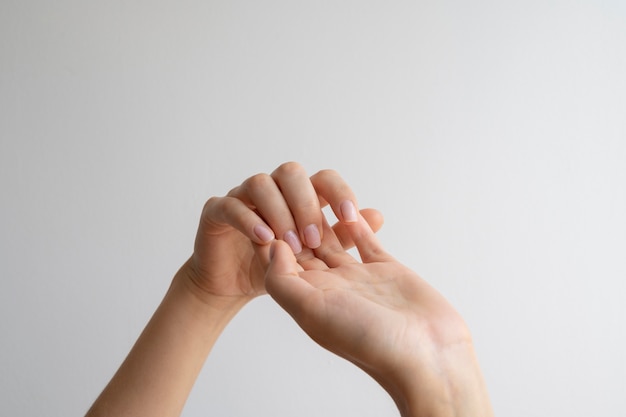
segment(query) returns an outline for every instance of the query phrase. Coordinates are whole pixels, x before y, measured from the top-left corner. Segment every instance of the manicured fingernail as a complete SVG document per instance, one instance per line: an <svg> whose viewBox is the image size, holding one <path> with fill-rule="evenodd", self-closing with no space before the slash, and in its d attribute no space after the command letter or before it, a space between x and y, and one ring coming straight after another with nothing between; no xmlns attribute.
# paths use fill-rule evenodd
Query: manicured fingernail
<svg viewBox="0 0 626 417"><path fill-rule="evenodd" d="M315 224L311 224L305 228L304 233L305 240L308 247L312 249L319 247L321 244L321 238L319 230Z"/></svg>
<svg viewBox="0 0 626 417"><path fill-rule="evenodd" d="M354 203L348 199L340 204L340 209L344 222L355 222L358 220L357 213Z"/></svg>
<svg viewBox="0 0 626 417"><path fill-rule="evenodd" d="M254 228L254 232L257 237L262 241L267 243L274 239L274 234L270 229L265 226L261 225L256 225Z"/></svg>
<svg viewBox="0 0 626 417"><path fill-rule="evenodd" d="M288 243L295 255L302 251L302 246L300 240L298 236L295 232L290 230L290 231L286 232L283 237L283 240Z"/></svg>
<svg viewBox="0 0 626 417"><path fill-rule="evenodd" d="M273 242L270 247L269 256L270 260L273 260L275 252L275 248L276 242Z"/></svg>

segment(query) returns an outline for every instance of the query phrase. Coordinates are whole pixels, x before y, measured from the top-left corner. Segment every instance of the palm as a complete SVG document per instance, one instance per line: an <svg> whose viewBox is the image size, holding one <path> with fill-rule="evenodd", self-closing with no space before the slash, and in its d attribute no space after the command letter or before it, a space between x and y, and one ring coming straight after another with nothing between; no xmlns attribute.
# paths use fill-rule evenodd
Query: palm
<svg viewBox="0 0 626 417"><path fill-rule="evenodd" d="M301 267L294 266L294 260L289 261L284 250L280 251L282 258L276 255L265 280L268 291L294 318L303 329L317 342L329 350L353 362L369 372L403 373L407 365L417 357L416 352L436 348L444 348L455 344L469 342L469 334L462 319L449 303L435 290L415 273L401 264L384 252L365 222L361 221L350 228L363 262L358 262L334 243L331 234L324 248L316 251L316 257L300 262Z"/></svg>
<svg viewBox="0 0 626 417"><path fill-rule="evenodd" d="M316 290L302 307L307 318L301 322L303 329L317 342L328 349L365 367L393 369L403 365L406 358L415 357L415 351L426 341L445 345L455 343L462 333L434 334L431 329L457 329L462 328L458 314L436 291L409 269L394 261L364 264L351 263L324 270L309 270L300 273L300 277L309 282ZM435 326L434 321L447 323Z"/></svg>

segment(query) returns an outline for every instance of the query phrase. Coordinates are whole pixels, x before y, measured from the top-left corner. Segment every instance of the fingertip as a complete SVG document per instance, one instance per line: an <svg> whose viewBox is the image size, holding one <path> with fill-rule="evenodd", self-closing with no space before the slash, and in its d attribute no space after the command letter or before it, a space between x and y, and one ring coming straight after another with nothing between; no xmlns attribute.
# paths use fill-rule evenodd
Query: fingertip
<svg viewBox="0 0 626 417"><path fill-rule="evenodd" d="M271 242L269 255L270 259L270 261L272 261L278 256L284 256L284 255L283 251L287 250L289 252L287 253L292 253L290 246L285 242L281 240L275 240ZM277 255L277 252L281 252L281 255Z"/></svg>
<svg viewBox="0 0 626 417"><path fill-rule="evenodd" d="M274 260L277 248L280 244L278 240L273 240L275 241L271 242L269 253L269 257L270 261L273 261Z"/></svg>
<svg viewBox="0 0 626 417"><path fill-rule="evenodd" d="M271 243L269 253L270 265L268 271L268 276L270 272L279 274L284 273L290 273L293 271L288 271L288 267L290 264L297 263L295 256L289 245L285 242L281 240L275 240Z"/></svg>
<svg viewBox="0 0 626 417"><path fill-rule="evenodd" d="M276 247L276 241L273 241L270 246L269 254L269 258L271 262L274 259Z"/></svg>
<svg viewBox="0 0 626 417"><path fill-rule="evenodd" d="M309 224L304 230L304 239L306 244L310 249L314 249L318 248L321 244L322 238L320 229L318 225L314 224Z"/></svg>
<svg viewBox="0 0 626 417"><path fill-rule="evenodd" d="M298 254L302 252L303 249L302 246L300 239L297 234L292 230L288 230L283 236L283 240L288 243L294 254Z"/></svg>
<svg viewBox="0 0 626 417"><path fill-rule="evenodd" d="M266 244L272 242L275 238L274 232L268 227L264 225L256 224L253 229L255 235L260 241L260 243L262 243Z"/></svg>
<svg viewBox="0 0 626 417"><path fill-rule="evenodd" d="M384 217L382 213L378 210L371 208L361 209L360 213L365 219L369 225L371 229L375 232L379 231L382 227L384 223Z"/></svg>
<svg viewBox="0 0 626 417"><path fill-rule="evenodd" d="M340 212L342 216L344 222L349 223L354 223L358 221L358 212L354 203L350 200L344 200L340 205Z"/></svg>

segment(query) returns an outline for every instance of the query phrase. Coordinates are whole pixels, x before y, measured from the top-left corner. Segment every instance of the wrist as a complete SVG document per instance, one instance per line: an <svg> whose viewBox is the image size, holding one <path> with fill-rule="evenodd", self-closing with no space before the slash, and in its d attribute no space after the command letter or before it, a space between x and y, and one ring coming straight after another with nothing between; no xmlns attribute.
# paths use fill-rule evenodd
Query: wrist
<svg viewBox="0 0 626 417"><path fill-rule="evenodd" d="M200 280L196 271L192 264L192 260L190 259L183 264L174 277L170 290L171 292L174 287L185 293L197 303L199 309L204 309L213 314L221 312L227 315L234 315L244 306L255 297L251 296L243 295L224 295L214 294L203 288L200 284Z"/></svg>
<svg viewBox="0 0 626 417"><path fill-rule="evenodd" d="M415 355L423 359L416 363L405 367L402 375L389 375L376 378L387 391L396 403L402 417L452 417L488 417L493 415L485 383L471 341L443 347L430 346L425 355Z"/></svg>

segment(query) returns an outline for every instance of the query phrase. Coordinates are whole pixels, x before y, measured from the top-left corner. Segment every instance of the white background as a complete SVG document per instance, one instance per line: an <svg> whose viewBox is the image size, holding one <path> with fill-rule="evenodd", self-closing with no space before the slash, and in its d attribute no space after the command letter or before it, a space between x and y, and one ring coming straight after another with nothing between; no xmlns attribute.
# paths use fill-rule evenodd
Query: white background
<svg viewBox="0 0 626 417"><path fill-rule="evenodd" d="M271 171L282 161L299 160L311 174L322 168L336 168L353 187L362 205L380 208L387 218L380 236L388 250L443 291L471 325L497 416L622 416L626 407L626 118L626 3L620 0L468 1L79 1L0 0L0 416L82 416L115 371L164 294L174 273L191 252L200 208L210 195L222 195L253 173ZM392 416L398 414L385 393L361 371L315 346L268 297L255 300L230 324L208 361L185 409L184 416Z"/></svg>

